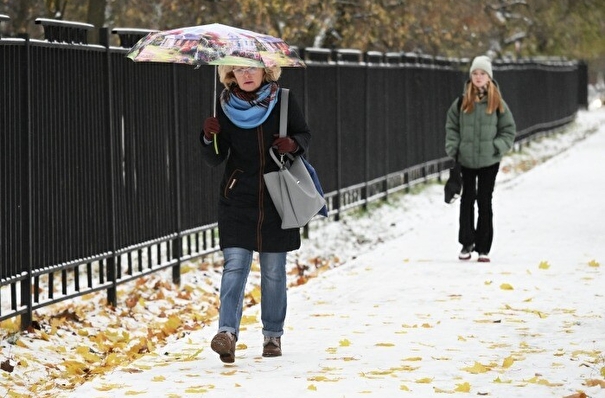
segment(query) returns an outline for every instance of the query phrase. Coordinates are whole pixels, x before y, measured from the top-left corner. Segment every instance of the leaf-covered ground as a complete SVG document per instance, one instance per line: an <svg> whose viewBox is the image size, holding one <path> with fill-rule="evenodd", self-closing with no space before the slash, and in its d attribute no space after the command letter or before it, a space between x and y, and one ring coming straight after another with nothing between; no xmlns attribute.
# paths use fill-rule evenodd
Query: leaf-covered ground
<svg viewBox="0 0 605 398"><path fill-rule="evenodd" d="M414 194L400 195L366 213L349 214L339 223L316 222L302 249L289 257L291 305L284 342L285 356L270 362L260 356L258 266L254 267L247 289L247 309L234 367L223 366L207 346L215 328L220 271L220 254L184 266L181 287L171 284L168 272L150 276L121 287L118 308L106 307L104 292L39 310L34 328L19 333L16 320L2 323L0 354L0 397L29 397L210 396L263 396L251 380L271 383L273 377L288 380L291 396L393 396L407 391L409 396L464 393L493 396L605 396L604 312L603 299L603 258L584 258L580 249L574 263L558 263L559 258L574 248L565 242L524 248L527 242L516 242L518 257L503 256L507 261L478 269L476 262L460 264L455 258L458 248L455 238L456 209L448 208L445 223L432 222L443 210L440 185L428 185ZM497 210L507 205L503 198L523 181L518 176L584 138L605 120L602 111L599 117L583 112L574 127L516 152L503 161L496 201ZM530 231L542 204L533 197L523 209L527 222L510 224L505 221L508 209L496 214L498 241ZM548 240L548 229L572 230L554 215L535 230ZM422 242L441 235L445 227L451 241L435 242L434 252L427 253ZM316 365L313 372L296 373L299 364L308 363L310 356ZM604 232L597 221L584 228L587 234ZM380 276L373 285L356 288L363 281L375 281L377 272ZM544 191L543 200L557 200ZM516 395L501 395L513 387Z"/></svg>

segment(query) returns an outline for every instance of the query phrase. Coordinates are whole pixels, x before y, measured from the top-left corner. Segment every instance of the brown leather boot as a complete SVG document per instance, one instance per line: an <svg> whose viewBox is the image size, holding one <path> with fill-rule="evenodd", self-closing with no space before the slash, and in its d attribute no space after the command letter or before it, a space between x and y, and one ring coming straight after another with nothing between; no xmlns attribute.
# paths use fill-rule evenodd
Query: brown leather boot
<svg viewBox="0 0 605 398"><path fill-rule="evenodd" d="M233 363L235 360L235 353L236 341L235 337L232 333L228 332L220 332L214 336L211 342L211 346L212 350L219 354L221 361L225 363Z"/></svg>
<svg viewBox="0 0 605 398"><path fill-rule="evenodd" d="M281 341L280 337L269 337L265 336L263 344L263 350L262 357L274 357L282 355L281 346Z"/></svg>

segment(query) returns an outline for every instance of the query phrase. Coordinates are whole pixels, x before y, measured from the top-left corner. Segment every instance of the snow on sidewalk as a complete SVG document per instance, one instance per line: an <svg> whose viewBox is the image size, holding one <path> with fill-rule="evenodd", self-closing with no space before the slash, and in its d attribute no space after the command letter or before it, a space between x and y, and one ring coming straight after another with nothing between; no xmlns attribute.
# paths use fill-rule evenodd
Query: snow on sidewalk
<svg viewBox="0 0 605 398"><path fill-rule="evenodd" d="M497 397L564 397L583 391L590 397L605 397L605 389L595 383L605 380L605 301L603 295L605 256L605 211L602 195L605 185L605 168L599 163L605 150L605 127L560 155L522 175L499 184L494 195L495 239L489 264L476 263L476 253L470 262L458 261L457 225L458 207L443 204L441 185L429 185L410 208L391 208L393 227L402 233L341 266L291 290L281 358L261 358L260 307L254 306L246 310L234 365L223 365L208 345L216 330L215 324L173 342L123 368L82 385L67 396L96 398L133 396L166 397L391 397L398 396L425 397L459 393ZM417 222L402 226L398 214L404 212L419 212Z"/></svg>

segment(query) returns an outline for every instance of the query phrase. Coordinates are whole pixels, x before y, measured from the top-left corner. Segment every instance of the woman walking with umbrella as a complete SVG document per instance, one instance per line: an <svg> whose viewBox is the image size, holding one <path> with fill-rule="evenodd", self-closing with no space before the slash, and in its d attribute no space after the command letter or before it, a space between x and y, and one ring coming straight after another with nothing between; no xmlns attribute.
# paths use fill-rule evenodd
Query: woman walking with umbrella
<svg viewBox="0 0 605 398"><path fill-rule="evenodd" d="M221 283L218 332L211 342L211 347L225 364L234 362L236 342L238 338L246 283L250 270L254 251L258 252L261 271L261 313L264 357L282 356L281 343L287 305L286 252L298 249L301 243L300 228L281 229L281 219L271 199L264 182L263 175L268 172L277 170L277 166L268 153L273 147L283 154L301 155L307 152L311 135L305 118L294 96L290 93L288 111L287 137L278 138L279 127L280 93L278 82L281 72L281 67L250 67L219 65L218 69L219 79L225 87L219 96L216 116L207 118L200 136L204 160L213 167L226 162L221 184L218 211L218 224L221 248L224 258L224 266ZM214 147L215 140L218 151Z"/></svg>

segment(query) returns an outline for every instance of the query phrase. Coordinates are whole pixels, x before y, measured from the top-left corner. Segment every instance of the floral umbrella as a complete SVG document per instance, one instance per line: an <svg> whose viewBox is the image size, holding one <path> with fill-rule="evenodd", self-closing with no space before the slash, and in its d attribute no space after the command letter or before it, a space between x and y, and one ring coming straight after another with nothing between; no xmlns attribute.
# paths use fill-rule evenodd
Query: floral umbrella
<svg viewBox="0 0 605 398"><path fill-rule="evenodd" d="M214 24L186 27L150 33L135 44L129 51L126 56L136 62L158 62L187 64L196 66L207 65L229 65L234 66L271 67L275 66L288 67L305 67L304 63L299 57L296 51L281 39L272 36L221 24ZM216 98L216 80L215 78L213 98ZM213 114L216 115L216 105L214 100ZM215 150L217 150L215 139Z"/></svg>

